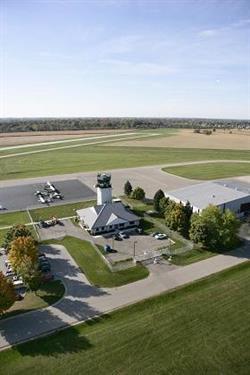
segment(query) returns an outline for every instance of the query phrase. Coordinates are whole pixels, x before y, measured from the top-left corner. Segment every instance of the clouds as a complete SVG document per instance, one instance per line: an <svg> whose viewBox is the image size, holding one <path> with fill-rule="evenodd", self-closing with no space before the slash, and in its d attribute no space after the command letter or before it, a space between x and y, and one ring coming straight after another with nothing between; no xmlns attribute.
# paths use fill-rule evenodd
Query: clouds
<svg viewBox="0 0 250 375"><path fill-rule="evenodd" d="M214 28L208 29L203 30L198 33L199 36L204 37L212 37L217 36L223 33L227 33L241 31L243 28L243 31L248 28L250 27L250 18L244 18L246 19L241 19L234 22L232 22L226 25Z"/></svg>
<svg viewBox="0 0 250 375"><path fill-rule="evenodd" d="M121 60L110 59L106 59L99 62L107 67L112 73L116 73L120 75L147 76L162 76L171 75L176 73L177 69L166 65L156 63L144 62L133 62Z"/></svg>

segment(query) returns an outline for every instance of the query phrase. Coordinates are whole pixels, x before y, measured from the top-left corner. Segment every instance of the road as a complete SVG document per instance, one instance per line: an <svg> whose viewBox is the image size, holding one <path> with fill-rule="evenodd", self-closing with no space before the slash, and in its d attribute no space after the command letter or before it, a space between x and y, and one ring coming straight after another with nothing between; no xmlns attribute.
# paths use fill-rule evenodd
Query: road
<svg viewBox="0 0 250 375"><path fill-rule="evenodd" d="M201 182L197 180L193 180L181 177L162 171L163 167L190 165L221 162L243 162L250 163L249 161L231 160L204 160L204 161L172 163L150 166L130 168L116 169L106 171L112 174L113 196L119 196L124 193L124 184L128 178L134 187L139 186L143 187L148 198L152 198L156 191L161 188L164 191L169 191ZM69 174L48 176L22 179L18 180L8 180L0 182L0 187L8 187L35 184L42 184L46 181L52 181L50 182L78 179L92 189L96 182L97 171L92 172L74 173Z"/></svg>
<svg viewBox="0 0 250 375"><path fill-rule="evenodd" d="M48 334L59 329L82 322L88 319L111 311L184 285L241 263L250 259L250 247L246 246L230 253L216 256L181 268L171 267L166 267L162 264L150 265L151 272L149 277L140 281L120 287L110 289L106 288L97 288L91 285L63 246L57 245L52 245L44 247L44 250L51 259L52 268L56 271L57 276L61 278L65 284L66 290L65 296L59 302L52 306L37 311L31 312L4 320L0 322L0 350L3 350L12 345L35 338L39 336Z"/></svg>

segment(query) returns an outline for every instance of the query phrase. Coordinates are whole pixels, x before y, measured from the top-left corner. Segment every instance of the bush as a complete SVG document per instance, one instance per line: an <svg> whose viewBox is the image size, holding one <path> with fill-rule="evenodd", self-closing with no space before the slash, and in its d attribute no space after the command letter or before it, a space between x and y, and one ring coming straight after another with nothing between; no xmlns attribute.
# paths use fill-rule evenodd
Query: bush
<svg viewBox="0 0 250 375"><path fill-rule="evenodd" d="M140 187L136 187L133 191L131 195L131 198L134 199L139 200L143 200L145 197L145 191Z"/></svg>

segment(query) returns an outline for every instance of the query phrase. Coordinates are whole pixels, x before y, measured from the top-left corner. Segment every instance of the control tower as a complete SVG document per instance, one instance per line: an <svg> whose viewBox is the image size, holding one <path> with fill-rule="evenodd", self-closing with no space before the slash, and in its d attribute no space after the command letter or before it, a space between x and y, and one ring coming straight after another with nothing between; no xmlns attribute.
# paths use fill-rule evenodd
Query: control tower
<svg viewBox="0 0 250 375"><path fill-rule="evenodd" d="M102 205L106 203L112 203L112 193L111 178L111 174L103 173L98 173L97 176L97 183L95 186L97 190L97 205Z"/></svg>

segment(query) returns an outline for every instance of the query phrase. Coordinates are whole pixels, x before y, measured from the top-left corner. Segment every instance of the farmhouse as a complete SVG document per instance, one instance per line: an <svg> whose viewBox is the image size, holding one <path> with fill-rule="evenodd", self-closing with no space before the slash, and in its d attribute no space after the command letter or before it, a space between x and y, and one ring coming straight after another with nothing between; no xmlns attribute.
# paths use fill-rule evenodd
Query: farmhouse
<svg viewBox="0 0 250 375"><path fill-rule="evenodd" d="M237 187L228 186L225 184L221 184L217 182L207 182L189 186L179 189L165 193L165 196L178 203L183 202L181 203L185 204L189 201L192 207L194 212L200 212L211 204L216 206L220 208L224 211L225 209L229 209L234 212L238 217L243 216L245 212L250 212L250 192L246 190L241 190Z"/></svg>
<svg viewBox="0 0 250 375"><path fill-rule="evenodd" d="M139 226L140 218L138 217L126 208L121 201L116 200L112 201L112 197L111 174L97 174L97 183L95 186L97 189L97 205L95 206L83 209L77 211L77 215L79 219L81 225L87 229L93 235L110 232L118 230L123 230L127 228Z"/></svg>

